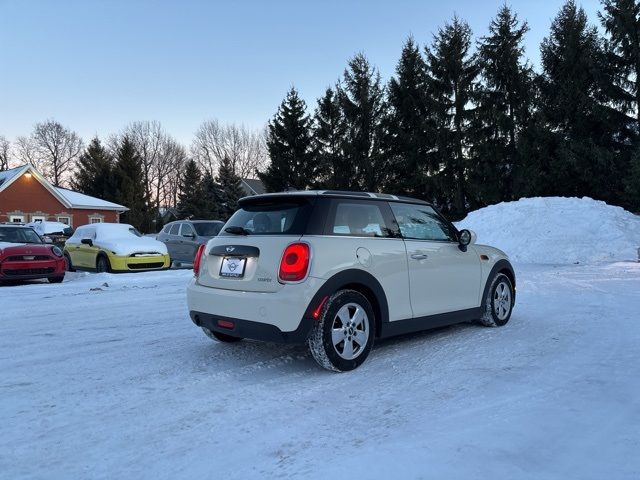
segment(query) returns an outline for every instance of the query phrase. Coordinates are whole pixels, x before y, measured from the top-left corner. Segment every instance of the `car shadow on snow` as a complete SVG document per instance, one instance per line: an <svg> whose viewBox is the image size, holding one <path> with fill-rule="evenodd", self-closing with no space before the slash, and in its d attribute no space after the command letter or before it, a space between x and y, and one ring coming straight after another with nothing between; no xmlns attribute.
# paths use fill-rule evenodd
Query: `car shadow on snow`
<svg viewBox="0 0 640 480"><path fill-rule="evenodd" d="M310 353L306 344L292 345L246 340L237 343L227 344L209 339L205 337L193 347L194 369L224 375L254 375L261 372L270 376L298 374L323 373L329 373L317 365ZM376 339L373 349L365 364L370 364L380 359L402 354L412 348L442 348L444 344L449 345L453 339L463 342L471 336L475 336L480 326L469 323L463 323L384 339Z"/></svg>
<svg viewBox="0 0 640 480"><path fill-rule="evenodd" d="M236 375L245 373L250 374L269 371L273 373L288 374L306 372L317 367L317 365L311 356L306 345L292 345L255 341L246 339L240 342L229 344L205 338L194 347L197 368L212 371L218 374L226 373Z"/></svg>

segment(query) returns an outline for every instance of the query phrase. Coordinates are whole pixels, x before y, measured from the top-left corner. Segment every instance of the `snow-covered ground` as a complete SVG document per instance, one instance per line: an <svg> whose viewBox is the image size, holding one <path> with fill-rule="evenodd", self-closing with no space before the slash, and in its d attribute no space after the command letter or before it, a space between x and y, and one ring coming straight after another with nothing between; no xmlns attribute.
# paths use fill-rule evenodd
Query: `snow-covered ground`
<svg viewBox="0 0 640 480"><path fill-rule="evenodd" d="M470 214L459 226L475 229L479 242L500 246L514 258L518 282L517 305L509 325L496 330L467 324L379 342L364 365L351 373L333 374L319 368L303 346L287 346L246 341L231 345L213 342L189 321L184 290L192 274L189 270L126 274L70 274L59 286L36 282L0 288L0 478L284 478L587 479L639 479L640 471L640 263L633 263L640 240L640 219L624 210L588 199L545 198L499 204Z"/></svg>
<svg viewBox="0 0 640 480"><path fill-rule="evenodd" d="M463 325L380 342L362 367L352 373L334 374L320 369L302 346L286 346L246 341L233 345L218 344L205 337L188 319L184 288L192 272L173 271L132 274L70 274L62 285L32 284L0 288L0 478L44 478L435 478L638 479L640 468L640 263L593 265L544 266L518 265L518 304L508 326L497 329Z"/></svg>

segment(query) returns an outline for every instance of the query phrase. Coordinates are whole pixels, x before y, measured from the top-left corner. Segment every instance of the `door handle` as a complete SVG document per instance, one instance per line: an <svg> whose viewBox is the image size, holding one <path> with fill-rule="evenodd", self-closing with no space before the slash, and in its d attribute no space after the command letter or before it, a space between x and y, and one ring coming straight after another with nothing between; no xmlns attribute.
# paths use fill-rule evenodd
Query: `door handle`
<svg viewBox="0 0 640 480"><path fill-rule="evenodd" d="M428 258L428 255L426 254L415 253L411 255L411 258L417 260L423 260Z"/></svg>

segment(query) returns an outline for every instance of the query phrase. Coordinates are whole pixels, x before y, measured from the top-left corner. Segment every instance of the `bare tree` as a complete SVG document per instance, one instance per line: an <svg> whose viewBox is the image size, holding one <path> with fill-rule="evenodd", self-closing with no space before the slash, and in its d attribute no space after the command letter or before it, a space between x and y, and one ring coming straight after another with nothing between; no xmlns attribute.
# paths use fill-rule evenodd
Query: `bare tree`
<svg viewBox="0 0 640 480"><path fill-rule="evenodd" d="M31 137L19 136L21 137L17 137L15 144L15 150L17 158L23 163L34 165L36 161L37 153L35 145Z"/></svg>
<svg viewBox="0 0 640 480"><path fill-rule="evenodd" d="M54 120L47 120L34 126L34 130L30 137L18 137L16 144L18 156L24 161L33 165L51 182L56 186L60 186L64 184L73 170L76 162L83 150L83 142L79 135Z"/></svg>
<svg viewBox="0 0 640 480"><path fill-rule="evenodd" d="M141 159L146 193L158 210L163 206L174 205L173 199L178 195L175 191L178 176L186 157L185 148L169 135L158 121L136 121L128 125L120 135L113 135L107 141L107 149L115 150L123 137L127 136L133 143Z"/></svg>
<svg viewBox="0 0 640 480"><path fill-rule="evenodd" d="M153 167L155 182L155 198L158 209L162 206L175 206L177 202L177 197L180 174L187 159L187 155L184 147L168 135L162 145L162 151Z"/></svg>
<svg viewBox="0 0 640 480"><path fill-rule="evenodd" d="M0 135L0 171L9 169L10 159L11 144L4 136Z"/></svg>
<svg viewBox="0 0 640 480"><path fill-rule="evenodd" d="M163 144L167 136L159 121L135 121L125 128L123 135L128 136L135 146L137 151L141 158L144 176L144 182L147 196L151 198L153 191L153 187L157 180L154 175L154 166L159 162Z"/></svg>
<svg viewBox="0 0 640 480"><path fill-rule="evenodd" d="M264 132L251 130L242 125L223 125L216 118L202 123L196 132L191 148L192 155L202 168L215 176L222 159L227 158L231 160L234 173L243 178L254 178L257 171L262 170L267 162L267 153Z"/></svg>

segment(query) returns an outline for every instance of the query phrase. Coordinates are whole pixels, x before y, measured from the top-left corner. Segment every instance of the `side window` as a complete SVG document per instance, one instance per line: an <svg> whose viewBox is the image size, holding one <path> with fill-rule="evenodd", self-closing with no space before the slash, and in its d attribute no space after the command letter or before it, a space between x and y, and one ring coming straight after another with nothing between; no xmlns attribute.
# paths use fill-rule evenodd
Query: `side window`
<svg viewBox="0 0 640 480"><path fill-rule="evenodd" d="M181 228L180 235L185 236L191 235L195 236L195 232L193 228L190 224L186 223L183 223Z"/></svg>
<svg viewBox="0 0 640 480"><path fill-rule="evenodd" d="M177 223L172 225L170 230L169 233L171 235L178 235L179 233L180 223Z"/></svg>
<svg viewBox="0 0 640 480"><path fill-rule="evenodd" d="M381 208L381 203L375 202L361 202L346 200L335 200L329 215L329 229L328 234L333 235L358 236L383 237L392 237L391 231L385 221L385 217Z"/></svg>
<svg viewBox="0 0 640 480"><path fill-rule="evenodd" d="M456 241L456 236L455 232L449 224L431 207L427 205L405 204L390 202L391 208L398 224L403 238L410 239L440 241Z"/></svg>

